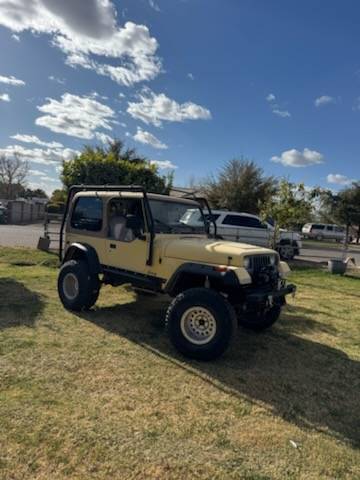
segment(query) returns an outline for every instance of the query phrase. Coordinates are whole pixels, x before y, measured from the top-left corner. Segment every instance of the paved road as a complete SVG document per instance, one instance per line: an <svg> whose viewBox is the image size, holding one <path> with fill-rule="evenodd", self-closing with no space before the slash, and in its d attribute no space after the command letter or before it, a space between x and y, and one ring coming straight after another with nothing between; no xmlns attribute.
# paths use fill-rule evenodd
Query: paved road
<svg viewBox="0 0 360 480"><path fill-rule="evenodd" d="M43 235L44 228L42 224L35 224L26 226L18 225L0 225L0 246L28 247L33 248L37 247L38 240L41 235Z"/></svg>
<svg viewBox="0 0 360 480"><path fill-rule="evenodd" d="M36 248L39 238L43 233L43 224L35 224L33 225L20 226L8 225L0 225L0 246L11 246ZM325 262L330 258L341 258L341 251L335 247L333 248L303 248L298 259L319 262ZM360 265L360 247L355 246L350 248L349 252L349 256L355 258L357 265ZM52 225L53 230L59 227Z"/></svg>

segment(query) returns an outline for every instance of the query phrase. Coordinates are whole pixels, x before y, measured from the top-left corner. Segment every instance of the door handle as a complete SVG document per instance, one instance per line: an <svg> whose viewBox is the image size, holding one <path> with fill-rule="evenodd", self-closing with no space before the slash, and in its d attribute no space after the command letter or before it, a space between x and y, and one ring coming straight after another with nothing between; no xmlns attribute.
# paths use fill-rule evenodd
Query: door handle
<svg viewBox="0 0 360 480"><path fill-rule="evenodd" d="M110 248L112 249L116 249L116 244L112 243L110 243Z"/></svg>

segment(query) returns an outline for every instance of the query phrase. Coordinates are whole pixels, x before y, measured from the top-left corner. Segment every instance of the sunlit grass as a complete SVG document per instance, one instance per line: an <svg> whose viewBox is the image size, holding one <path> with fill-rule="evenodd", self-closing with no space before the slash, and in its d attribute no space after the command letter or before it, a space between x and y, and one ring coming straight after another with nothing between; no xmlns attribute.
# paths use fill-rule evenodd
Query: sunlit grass
<svg viewBox="0 0 360 480"><path fill-rule="evenodd" d="M102 290L98 304L93 311L79 315L64 311L57 298L56 283L56 257L28 250L0 249L0 479L128 479L294 479L355 479L360 477L360 406L360 279L334 276L320 270L304 269L293 272L292 279L298 286L298 292L272 330L258 335L240 329L234 346L221 360L209 363L190 362L174 352L163 330L163 319L166 303L163 298L137 297L131 290L107 287Z"/></svg>

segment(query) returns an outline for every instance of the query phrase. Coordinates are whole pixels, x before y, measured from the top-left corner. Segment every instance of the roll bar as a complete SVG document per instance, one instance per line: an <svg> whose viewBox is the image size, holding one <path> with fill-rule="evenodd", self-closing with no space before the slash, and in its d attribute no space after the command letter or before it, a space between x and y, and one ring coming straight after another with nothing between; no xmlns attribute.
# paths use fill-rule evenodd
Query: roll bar
<svg viewBox="0 0 360 480"><path fill-rule="evenodd" d="M178 192L183 194L181 198L188 199L192 199L200 203L200 206L202 202L203 203L208 211L210 216L210 220L214 227L214 233L215 239L217 236L217 226L215 220L212 219L212 211L207 199L204 197L197 196L195 192L187 191L176 187L171 189L173 191Z"/></svg>

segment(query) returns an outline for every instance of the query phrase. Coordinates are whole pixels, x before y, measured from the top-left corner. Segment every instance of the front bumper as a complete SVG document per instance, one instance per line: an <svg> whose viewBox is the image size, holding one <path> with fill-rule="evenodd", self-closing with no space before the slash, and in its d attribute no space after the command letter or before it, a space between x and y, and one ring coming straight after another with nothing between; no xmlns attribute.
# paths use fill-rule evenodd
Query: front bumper
<svg viewBox="0 0 360 480"><path fill-rule="evenodd" d="M289 284L277 290L263 291L253 292L246 294L246 301L250 303L260 303L268 301L270 299L272 300L280 297L284 297L287 295L292 294L294 295L296 291L296 286L292 284Z"/></svg>

